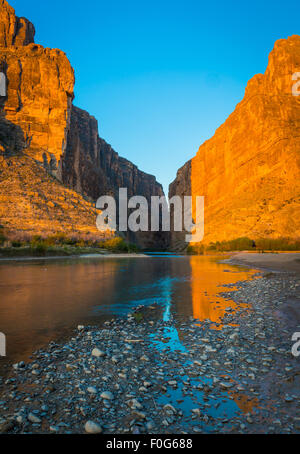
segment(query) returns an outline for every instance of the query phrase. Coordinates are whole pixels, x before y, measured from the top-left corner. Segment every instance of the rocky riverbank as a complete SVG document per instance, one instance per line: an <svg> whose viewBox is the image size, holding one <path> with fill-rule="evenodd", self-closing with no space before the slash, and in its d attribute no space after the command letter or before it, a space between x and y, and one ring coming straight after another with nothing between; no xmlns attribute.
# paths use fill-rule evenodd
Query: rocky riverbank
<svg viewBox="0 0 300 454"><path fill-rule="evenodd" d="M234 312L229 306L224 318L219 324L169 316L164 309L156 305L146 308L139 308L126 319L111 320L101 328L79 326L71 339L63 344L51 343L47 349L35 352L31 362L14 365L10 376L2 379L0 389L0 429L2 433L177 433L300 433L300 359L292 355L292 333L300 330L298 314L299 302L299 279L293 274L268 273L253 280L239 283L238 290L232 291L229 287L225 297L239 303L239 309Z"/></svg>

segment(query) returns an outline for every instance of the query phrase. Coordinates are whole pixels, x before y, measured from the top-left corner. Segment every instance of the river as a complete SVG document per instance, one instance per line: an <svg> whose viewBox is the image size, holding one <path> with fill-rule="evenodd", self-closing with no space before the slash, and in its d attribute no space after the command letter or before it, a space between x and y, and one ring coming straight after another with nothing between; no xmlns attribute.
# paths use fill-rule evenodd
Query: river
<svg viewBox="0 0 300 454"><path fill-rule="evenodd" d="M124 317L137 306L158 304L163 307L163 317L176 316L193 317L200 320L208 319L216 323L216 329L221 329L222 318L228 306L235 307L235 302L220 297L219 293L228 289L225 285L252 278L254 271L249 269L220 263L220 257L206 256L180 256L157 254L145 257L119 257L44 259L32 261L18 261L0 262L0 332L5 333L7 345L7 358L0 358L0 365L27 359L33 352L54 340L58 340L68 337L78 325L100 325L111 318Z"/></svg>

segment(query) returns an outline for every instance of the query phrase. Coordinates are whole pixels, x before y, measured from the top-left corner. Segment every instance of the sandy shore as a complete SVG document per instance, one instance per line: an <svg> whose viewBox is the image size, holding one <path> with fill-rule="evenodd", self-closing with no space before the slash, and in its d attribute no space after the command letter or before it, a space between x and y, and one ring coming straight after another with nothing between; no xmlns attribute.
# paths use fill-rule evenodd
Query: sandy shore
<svg viewBox="0 0 300 454"><path fill-rule="evenodd" d="M241 252L237 252L232 255L229 259L224 262L232 264L245 265L254 268L265 269L277 271L295 272L300 275L300 253L259 253Z"/></svg>

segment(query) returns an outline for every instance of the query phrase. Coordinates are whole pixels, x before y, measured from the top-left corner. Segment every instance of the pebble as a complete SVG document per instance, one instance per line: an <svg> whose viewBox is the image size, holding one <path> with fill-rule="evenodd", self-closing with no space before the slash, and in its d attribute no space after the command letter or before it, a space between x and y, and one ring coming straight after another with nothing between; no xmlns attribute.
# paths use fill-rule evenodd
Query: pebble
<svg viewBox="0 0 300 454"><path fill-rule="evenodd" d="M114 400L114 396L111 392L107 391L103 391L105 392L102 392L100 396L102 399L109 400Z"/></svg>
<svg viewBox="0 0 300 454"><path fill-rule="evenodd" d="M102 351L97 348L94 348L92 352L92 356L99 358L104 357L106 356L105 352Z"/></svg>
<svg viewBox="0 0 300 454"><path fill-rule="evenodd" d="M41 419L37 416L32 413L29 413L28 416L28 420L33 423L39 424L41 423Z"/></svg>
<svg viewBox="0 0 300 454"><path fill-rule="evenodd" d="M88 387L87 390L90 394L97 394L97 389L94 387Z"/></svg>
<svg viewBox="0 0 300 454"><path fill-rule="evenodd" d="M98 424L92 421L87 421L84 428L85 428L85 432L89 434L101 434L103 431L102 427Z"/></svg>

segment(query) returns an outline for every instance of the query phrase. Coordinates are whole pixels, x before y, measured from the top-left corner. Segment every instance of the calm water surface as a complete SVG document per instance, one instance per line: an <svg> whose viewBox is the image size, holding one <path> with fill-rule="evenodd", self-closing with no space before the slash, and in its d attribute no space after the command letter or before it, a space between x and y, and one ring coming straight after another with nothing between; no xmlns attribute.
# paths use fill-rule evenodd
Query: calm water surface
<svg viewBox="0 0 300 454"><path fill-rule="evenodd" d="M251 278L255 271L240 267L219 263L219 257L184 257L157 255L152 257L104 258L87 258L8 262L0 262L0 331L7 336L7 359L0 358L0 362L26 360L32 352L54 340L67 336L80 324L89 324L96 325L117 316L126 316L135 306L158 304L162 306L163 319L167 320L173 315L192 316L200 320L209 319L214 322L220 323L227 307L231 306L235 309L235 303L219 296L220 292L229 290L223 285ZM178 349L182 348L175 328L167 333L171 347Z"/></svg>

